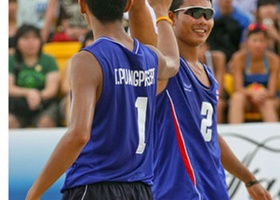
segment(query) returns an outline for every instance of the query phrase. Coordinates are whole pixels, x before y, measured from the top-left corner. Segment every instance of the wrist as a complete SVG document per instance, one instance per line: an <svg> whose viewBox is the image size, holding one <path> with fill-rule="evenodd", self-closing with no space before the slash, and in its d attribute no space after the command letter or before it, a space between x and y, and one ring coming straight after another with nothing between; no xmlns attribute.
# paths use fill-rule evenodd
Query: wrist
<svg viewBox="0 0 280 200"><path fill-rule="evenodd" d="M39 91L39 95L42 102L44 99L44 98L42 94L43 93Z"/></svg>
<svg viewBox="0 0 280 200"><path fill-rule="evenodd" d="M165 16L161 16L156 19L156 24L157 26L160 21L165 21L171 24L172 26L173 24L173 23L171 19L169 17Z"/></svg>
<svg viewBox="0 0 280 200"><path fill-rule="evenodd" d="M248 188L256 184L257 184L261 183L257 180L253 180L251 181L245 182L245 187Z"/></svg>

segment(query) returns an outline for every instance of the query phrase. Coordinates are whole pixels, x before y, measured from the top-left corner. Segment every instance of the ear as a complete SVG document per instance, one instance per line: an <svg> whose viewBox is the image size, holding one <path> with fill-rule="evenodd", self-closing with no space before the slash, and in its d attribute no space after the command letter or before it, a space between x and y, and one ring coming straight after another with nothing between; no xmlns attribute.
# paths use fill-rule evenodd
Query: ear
<svg viewBox="0 0 280 200"><path fill-rule="evenodd" d="M168 14L168 16L172 21L174 25L174 20L176 13L169 11Z"/></svg>
<svg viewBox="0 0 280 200"><path fill-rule="evenodd" d="M84 0L78 0L80 7L80 12L81 14L85 14L86 12L86 2L85 4Z"/></svg>
<svg viewBox="0 0 280 200"><path fill-rule="evenodd" d="M125 10L124 11L124 12L128 12L131 7L133 3L133 0L128 0L126 6Z"/></svg>

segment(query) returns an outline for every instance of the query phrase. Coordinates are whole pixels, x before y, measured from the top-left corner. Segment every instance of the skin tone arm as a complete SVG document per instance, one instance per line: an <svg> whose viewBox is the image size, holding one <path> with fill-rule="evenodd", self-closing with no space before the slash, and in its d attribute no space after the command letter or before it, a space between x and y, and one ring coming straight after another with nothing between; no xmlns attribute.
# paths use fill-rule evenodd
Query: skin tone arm
<svg viewBox="0 0 280 200"><path fill-rule="evenodd" d="M267 97L275 97L276 92L277 88L277 84L279 72L279 60L276 54L275 55L272 53L268 53L269 62L270 68L270 75L268 84L268 88Z"/></svg>
<svg viewBox="0 0 280 200"><path fill-rule="evenodd" d="M60 86L60 90L64 96L65 95L68 94L70 90L69 78L70 74L70 70L69 63L70 65L70 60L68 60L65 65L63 79Z"/></svg>
<svg viewBox="0 0 280 200"><path fill-rule="evenodd" d="M245 92L245 88L243 86L243 76L244 66L245 60L240 57L240 53L238 51L237 53L233 54L232 58L230 62L230 70L233 76L234 82L234 90L237 91L241 91Z"/></svg>
<svg viewBox="0 0 280 200"><path fill-rule="evenodd" d="M67 170L76 159L89 139L95 106L100 93L102 80L102 72L99 64L95 58L87 52L80 52L73 57L71 64L71 73L70 82L73 93L73 96L70 117L71 122L67 131L61 139L49 159L42 171L28 192L26 200L39 200L41 195Z"/></svg>
<svg viewBox="0 0 280 200"><path fill-rule="evenodd" d="M18 87L15 83L15 77L13 74L9 74L9 96L12 97L25 97L28 103L30 109L33 110L37 109L40 104L41 100L40 93L37 89L30 88L26 88Z"/></svg>
<svg viewBox="0 0 280 200"><path fill-rule="evenodd" d="M9 96L20 97L25 97L31 110L37 109L43 99L48 99L56 96L58 91L59 83L59 72L50 72L50 73L46 75L46 84L44 89L40 92L40 91L36 89L24 88L16 86L15 81L15 77L13 74L9 74Z"/></svg>
<svg viewBox="0 0 280 200"><path fill-rule="evenodd" d="M152 18L150 14L150 11L146 5L146 1L144 0L136 0L138 1L133 1L133 3L129 12L129 22L131 27L132 25L132 29L130 29L130 32L132 36L138 39L145 44L149 44L155 46L156 48L157 44L157 36L154 25L152 22ZM138 31L134 25L138 26L142 30L146 30L144 31ZM141 40L144 39L146 40Z"/></svg>
<svg viewBox="0 0 280 200"><path fill-rule="evenodd" d="M156 34L154 25L151 16L150 12L148 8L145 3L145 0L134 1L134 2L130 11L129 12L129 17L130 29L132 36L137 38L142 43L151 45L157 47L161 51L163 55L169 55L172 50L174 54L178 57L176 65L176 70L170 73L166 72L167 70L163 71L163 73L159 73L158 82L157 93L161 92L165 87L167 83L169 78L174 76L177 72L179 68L179 52L178 48L174 50L170 48L164 48L167 46L172 46L177 43L175 36L170 32L166 32L166 34ZM156 18L163 16L168 16L168 13L171 2L168 0L157 1L155 0L149 0L149 4L153 9L155 13ZM173 31L172 27L168 21L164 20L157 23L158 32L161 33L161 29L170 26L169 31ZM168 35L172 34L172 37L168 36ZM175 60L169 59L173 62ZM145 34L141 33L145 32ZM165 38L169 38L168 40Z"/></svg>
<svg viewBox="0 0 280 200"><path fill-rule="evenodd" d="M57 0L49 0L46 12L45 20L44 25L41 31L41 36L44 42L46 42L48 38L50 31L54 18L55 12L57 5Z"/></svg>
<svg viewBox="0 0 280 200"><path fill-rule="evenodd" d="M226 59L226 55L218 51L214 51L212 52L213 60L213 64L215 68L215 77L217 81L219 84L219 96L222 97L223 97L224 90L223 86L224 84L224 80L223 82L226 66L225 67Z"/></svg>
<svg viewBox="0 0 280 200"><path fill-rule="evenodd" d="M251 181L256 180L255 176L244 166L234 154L229 147L224 139L219 134L219 144L221 151L221 161L225 169L231 174L239 179L243 182L245 183ZM246 188L248 192L253 199L254 200L272 200L271 196L266 189L263 188L261 184L256 184Z"/></svg>
<svg viewBox="0 0 280 200"><path fill-rule="evenodd" d="M158 44L157 49L161 52L165 59L162 66L161 62L162 63L160 58L159 60L158 79L167 81L169 78L175 76L179 69L179 51L175 35L173 31L172 26L169 21L165 20L162 20L157 23L158 33ZM155 13L156 18L162 17L163 16L167 17L168 16L169 8L171 4L171 0L149 0L149 4L153 9ZM149 15L147 16L150 16L150 12ZM154 50L156 51L155 47Z"/></svg>
<svg viewBox="0 0 280 200"><path fill-rule="evenodd" d="M59 72L57 71L53 72L51 72L46 75L46 82L45 87L41 92L41 98L44 99L49 99L56 96L58 92L59 88Z"/></svg>

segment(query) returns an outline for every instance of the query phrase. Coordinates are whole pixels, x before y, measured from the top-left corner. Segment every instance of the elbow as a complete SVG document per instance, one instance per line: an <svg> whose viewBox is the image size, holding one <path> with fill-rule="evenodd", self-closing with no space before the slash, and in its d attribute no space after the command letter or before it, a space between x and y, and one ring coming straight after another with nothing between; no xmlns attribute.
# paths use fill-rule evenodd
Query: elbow
<svg viewBox="0 0 280 200"><path fill-rule="evenodd" d="M68 134L70 137L71 139L72 137L71 142L72 140L75 144L76 145L81 147L85 146L88 142L90 138L90 130L83 129L79 128L73 128L69 127Z"/></svg>
<svg viewBox="0 0 280 200"><path fill-rule="evenodd" d="M170 64L171 68L170 66L169 71L170 77L171 77L175 76L178 72L180 67L180 64L179 59L171 63Z"/></svg>

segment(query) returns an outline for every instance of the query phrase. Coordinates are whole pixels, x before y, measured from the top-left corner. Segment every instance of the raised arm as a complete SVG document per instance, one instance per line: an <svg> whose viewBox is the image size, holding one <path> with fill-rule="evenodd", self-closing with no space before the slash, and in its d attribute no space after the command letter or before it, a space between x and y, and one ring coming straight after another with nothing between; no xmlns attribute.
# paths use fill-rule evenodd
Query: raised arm
<svg viewBox="0 0 280 200"><path fill-rule="evenodd" d="M158 54L159 60L159 67L158 80L162 80L158 84L158 93L163 90L169 78L175 76L179 69L179 51L175 35L173 31L173 23L168 16L170 6L172 1L170 0L149 0L149 3L154 12L156 19L156 25L158 34L155 33L155 27L149 9L146 4L144 0L141 0L137 2L135 1L131 10L129 11L130 29L132 36L133 37L137 38L140 42L154 46L158 47L152 49Z"/></svg>
<svg viewBox="0 0 280 200"><path fill-rule="evenodd" d="M138 0L133 2L132 6L128 14L129 14L129 22L130 32L133 38L134 37L138 39L138 40L144 44L147 44L152 45L156 47L157 45L157 36L152 16L151 15L150 10L147 5L146 0Z"/></svg>

